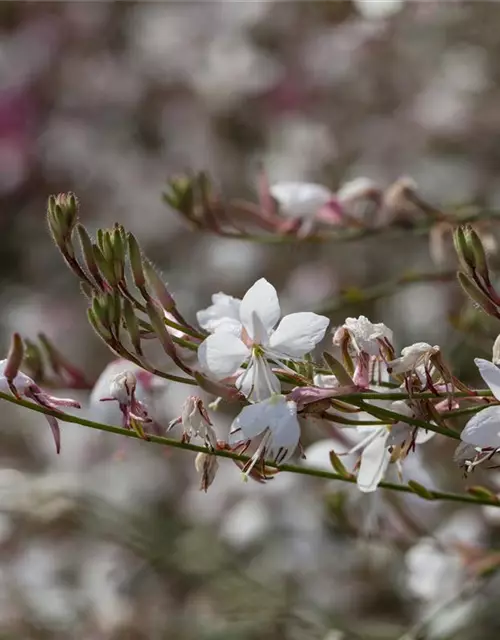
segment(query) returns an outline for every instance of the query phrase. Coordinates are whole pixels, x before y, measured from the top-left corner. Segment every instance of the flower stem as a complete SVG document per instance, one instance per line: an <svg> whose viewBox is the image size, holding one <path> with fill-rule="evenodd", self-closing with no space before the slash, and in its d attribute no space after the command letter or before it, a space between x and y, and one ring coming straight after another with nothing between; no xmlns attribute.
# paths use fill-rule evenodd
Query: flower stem
<svg viewBox="0 0 500 640"><path fill-rule="evenodd" d="M59 420L118 435L142 440L141 436L134 431L89 420L79 416L71 415L43 407L26 400L17 398L8 394L0 392L0 398L9 402L36 412L55 417ZM148 441L153 443L199 453L206 453L229 459L247 462L250 457L222 449L211 450L205 447L165 437L148 434ZM425 499L434 500L439 500L500 507L500 500L494 495L472 495L430 490L425 490ZM286 472L329 480L336 480L352 484L356 484L356 476L349 474L344 475L330 471L291 464L278 465L270 461L267 465ZM398 492L420 495L409 485L382 482L378 484L380 488ZM384 412L397 416L391 411Z"/></svg>

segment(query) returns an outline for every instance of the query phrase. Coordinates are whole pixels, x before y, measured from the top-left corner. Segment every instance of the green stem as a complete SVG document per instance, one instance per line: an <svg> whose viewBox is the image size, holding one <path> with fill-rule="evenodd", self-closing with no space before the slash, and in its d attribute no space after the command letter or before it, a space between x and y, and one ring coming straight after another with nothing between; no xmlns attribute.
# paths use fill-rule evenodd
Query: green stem
<svg viewBox="0 0 500 640"><path fill-rule="evenodd" d="M64 422L77 424L101 431L136 439L142 439L136 432L127 430L122 428L93 421L77 416L67 414L46 408L26 400L17 398L8 394L0 392L0 398L17 405L39 413L52 416ZM249 461L249 457L229 451L220 449L213 451L205 447L175 440L170 438L148 434L147 440L153 443L199 453L211 454L220 457L245 462ZM341 481L351 484L356 484L356 478L352 475L343 475L330 471L289 464L278 465L270 460L266 465L283 471L318 478ZM500 507L500 502L494 495L492 497L452 493L440 491L428 490L426 494L429 500L442 500L463 503L476 504ZM410 486L386 482L381 482L378 487L402 493L416 494ZM388 414L397 415L389 411Z"/></svg>
<svg viewBox="0 0 500 640"><path fill-rule="evenodd" d="M460 435L453 430L410 417L401 415L388 409L374 406L359 400L357 404L361 409L382 420L386 419L392 422L396 422L400 421L423 429L432 431L445 436L456 440L460 440Z"/></svg>

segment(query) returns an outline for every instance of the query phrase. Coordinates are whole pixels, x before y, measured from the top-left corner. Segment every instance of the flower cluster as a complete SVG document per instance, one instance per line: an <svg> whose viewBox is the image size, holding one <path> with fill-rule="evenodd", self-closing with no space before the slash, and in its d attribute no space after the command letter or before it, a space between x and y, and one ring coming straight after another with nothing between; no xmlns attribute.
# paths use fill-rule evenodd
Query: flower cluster
<svg viewBox="0 0 500 640"><path fill-rule="evenodd" d="M362 493L373 492L395 468L398 480L405 480L406 460L435 435L461 441L454 458L468 473L500 452L500 410L495 401L500 399L499 339L494 343L493 362L475 360L488 390L472 390L454 374L439 346L420 342L396 350L394 332L381 322L373 322L364 316L346 318L341 325L330 327L330 318L307 310L283 315L275 287L264 278L258 279L240 299L221 292L213 294L210 306L197 312L195 325L186 319L160 274L145 257L135 237L120 226L98 232L95 242L78 220L78 202L74 196L62 194L49 200L48 223L55 241L71 270L79 279L89 302L88 317L95 331L118 357L97 380L90 397L90 407L113 407L106 420L142 438L169 442L163 434L179 424L182 428L181 439L174 444L197 451L196 468L205 492L215 479L219 456L231 457L246 475L264 483L296 458L298 464L307 454L313 424L328 430L343 445L329 450L328 462L339 479L356 484ZM379 211L431 210L420 200L413 182L401 179L385 191L366 179L349 183L335 193L320 185L288 182L269 185L263 175L260 192L261 219L280 224L309 221L348 226L358 223L357 207L370 201ZM44 409L60 451L59 427L54 412L62 406L78 406L77 402L51 397L31 378L20 372L21 364L36 373L40 386L67 382L70 388L88 388L85 378L43 337L41 348L15 334L8 359L2 362L1 393L31 400ZM500 318L500 297L494 288L481 238L472 228L457 229L454 239L462 270L458 277L466 293L490 315ZM206 176L174 181L166 198L194 222L200 223L200 205L216 216L221 204L212 202ZM178 417L169 421L156 415L155 390L175 381L197 388L185 401ZM226 436L222 433L216 411L224 403L239 405ZM438 495L409 478L404 489L428 500ZM460 436L456 428L456 417L473 414ZM482 487L482 497L491 502L497 498ZM354 461L348 470L342 459ZM50 376L43 360L50 361Z"/></svg>

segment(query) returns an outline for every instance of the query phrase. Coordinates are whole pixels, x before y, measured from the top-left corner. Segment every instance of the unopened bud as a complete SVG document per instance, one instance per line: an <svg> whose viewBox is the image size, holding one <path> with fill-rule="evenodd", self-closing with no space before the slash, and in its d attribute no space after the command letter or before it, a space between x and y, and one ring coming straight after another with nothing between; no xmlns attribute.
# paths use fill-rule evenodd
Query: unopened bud
<svg viewBox="0 0 500 640"><path fill-rule="evenodd" d="M93 244L93 250L95 261L105 279L109 284L112 287L116 286L117 282L113 266L112 260L108 261L103 252L97 244Z"/></svg>
<svg viewBox="0 0 500 640"><path fill-rule="evenodd" d="M170 356L174 362L178 362L178 355L171 335L166 327L159 308L154 302L148 300L146 303L146 311L154 331L166 354Z"/></svg>
<svg viewBox="0 0 500 640"><path fill-rule="evenodd" d="M169 292L167 286L163 281L150 262L146 260L143 265L148 283L156 298L163 308L165 310L169 312L173 311L176 307L175 301Z"/></svg>
<svg viewBox="0 0 500 640"><path fill-rule="evenodd" d="M465 228L462 226L458 226L453 233L453 240L456 252L461 264L466 272L471 275L474 273L476 266L475 256L469 243L468 238L465 233Z"/></svg>
<svg viewBox="0 0 500 640"><path fill-rule="evenodd" d="M47 208L47 220L54 239L57 245L61 248L67 248L68 242L78 217L78 201L73 193L68 193L49 196Z"/></svg>
<svg viewBox="0 0 500 640"><path fill-rule="evenodd" d="M200 490L206 492L215 479L219 466L217 458L215 455L206 453L198 453L195 459L195 467L200 477Z"/></svg>
<svg viewBox="0 0 500 640"><path fill-rule="evenodd" d="M497 307L484 291L481 290L474 281L470 279L467 275L462 272L458 272L457 276L460 284L466 294L475 302L487 313L492 316L500 319L500 314Z"/></svg>
<svg viewBox="0 0 500 640"><path fill-rule="evenodd" d="M163 200L174 209L184 214L189 218L192 218L194 210L194 190L192 178L185 176L181 176L171 180L168 184L169 190L163 193Z"/></svg>
<svg viewBox="0 0 500 640"><path fill-rule="evenodd" d="M140 247L137 240L133 234L129 233L128 236L129 261L135 285L141 290L145 287L145 279L143 267L143 261Z"/></svg>
<svg viewBox="0 0 500 640"><path fill-rule="evenodd" d="M45 370L42 354L40 348L35 343L28 339L25 340L25 349L23 363L23 367L27 372L35 381L40 382L44 377Z"/></svg>
<svg viewBox="0 0 500 640"><path fill-rule="evenodd" d="M76 228L77 230L82 252L87 269L99 286L102 286L102 279L96 262L91 239L88 233L83 225L79 224Z"/></svg>
<svg viewBox="0 0 500 640"><path fill-rule="evenodd" d="M24 345L21 337L18 333L14 333L11 339L11 343L7 359L4 370L4 375L11 390L16 395L15 389L13 385L13 382L19 371L24 355Z"/></svg>
<svg viewBox="0 0 500 640"><path fill-rule="evenodd" d="M87 309L87 317L92 327L99 337L101 337L107 343L112 337L112 335L108 327L107 327L101 323L98 316L95 311L93 303L91 308Z"/></svg>
<svg viewBox="0 0 500 640"><path fill-rule="evenodd" d="M140 355L142 355L141 339L139 322L135 314L135 312L131 302L126 298L122 299L123 309L123 314L126 328L129 334L133 346L136 352Z"/></svg>
<svg viewBox="0 0 500 640"><path fill-rule="evenodd" d="M468 245L472 251L474 257L477 273L486 283L490 282L489 272L486 255L481 239L475 230L468 225L465 232L468 243Z"/></svg>

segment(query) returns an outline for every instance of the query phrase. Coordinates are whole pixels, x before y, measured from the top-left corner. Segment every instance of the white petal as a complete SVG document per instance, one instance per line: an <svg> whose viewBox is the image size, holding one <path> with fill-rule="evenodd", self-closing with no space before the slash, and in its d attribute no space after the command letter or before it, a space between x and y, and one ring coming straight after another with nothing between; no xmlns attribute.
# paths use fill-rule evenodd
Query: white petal
<svg viewBox="0 0 500 640"><path fill-rule="evenodd" d="M285 396L280 395L276 395L261 402L244 407L240 413L235 419L232 424L229 442L251 439L263 432L267 428L274 429L277 420L280 421L283 411L287 412L287 404Z"/></svg>
<svg viewBox="0 0 500 640"><path fill-rule="evenodd" d="M490 389L497 400L500 400L500 368L495 365L491 362L477 357L474 361L483 379Z"/></svg>
<svg viewBox="0 0 500 640"><path fill-rule="evenodd" d="M254 337L254 327L255 321L252 315L256 314L268 335L277 323L281 314L277 293L275 288L265 279L261 277L247 292L242 301L240 309L240 318L243 325L252 340Z"/></svg>
<svg viewBox="0 0 500 640"><path fill-rule="evenodd" d="M198 311L196 315L199 326L211 333L223 327L225 330L233 331L227 327L241 327L239 316L241 300L220 292L212 296L212 305L202 310Z"/></svg>
<svg viewBox="0 0 500 640"><path fill-rule="evenodd" d="M314 216L322 206L329 202L335 196L330 190L322 185L313 183L291 182L279 182L270 187L271 195L277 200L280 207L280 211L283 215L293 217Z"/></svg>
<svg viewBox="0 0 500 640"><path fill-rule="evenodd" d="M322 340L329 325L329 318L310 312L301 312L287 315L280 322L275 332L271 335L269 344L271 348L289 357L301 357L313 350L316 345Z"/></svg>
<svg viewBox="0 0 500 640"><path fill-rule="evenodd" d="M280 405L279 410L276 411L274 427L271 427L272 436L269 444L268 455L271 459L276 459L281 463L286 462L293 454L298 445L300 437L300 425L297 416L297 405L291 401L287 401L284 405Z"/></svg>
<svg viewBox="0 0 500 640"><path fill-rule="evenodd" d="M35 384L33 380L23 373L19 371L13 381L14 385L19 392L19 393L23 393L29 386ZM4 393L11 393L7 380L4 375L4 373L7 363L7 359L3 359L5 360L0 361L0 391Z"/></svg>
<svg viewBox="0 0 500 640"><path fill-rule="evenodd" d="M236 383L236 387L252 402L260 402L281 391L280 382L265 359L260 357L256 357L251 360L247 369L241 374Z"/></svg>
<svg viewBox="0 0 500 640"><path fill-rule="evenodd" d="M473 416L466 425L461 434L461 440L468 444L479 447L500 447L500 406L492 406L486 408Z"/></svg>
<svg viewBox="0 0 500 640"><path fill-rule="evenodd" d="M415 439L415 443L418 444L423 444L425 443L431 439L436 435L436 432L419 428L416 435Z"/></svg>
<svg viewBox="0 0 500 640"><path fill-rule="evenodd" d="M397 446L409 441L412 437L412 433L414 428L407 424L402 422L398 422L391 426L387 440L387 446Z"/></svg>
<svg viewBox="0 0 500 640"><path fill-rule="evenodd" d="M221 330L207 337L206 340L199 345L198 352L198 359L203 370L208 373L212 374L216 379L221 380L234 374L249 355L251 350L238 338L230 333Z"/></svg>
<svg viewBox="0 0 500 640"><path fill-rule="evenodd" d="M357 481L358 488L363 492L370 492L375 491L379 483L382 479L389 463L391 455L386 445L387 438L389 434L389 430L384 428L373 442L366 447L362 454L360 467L358 472Z"/></svg>

